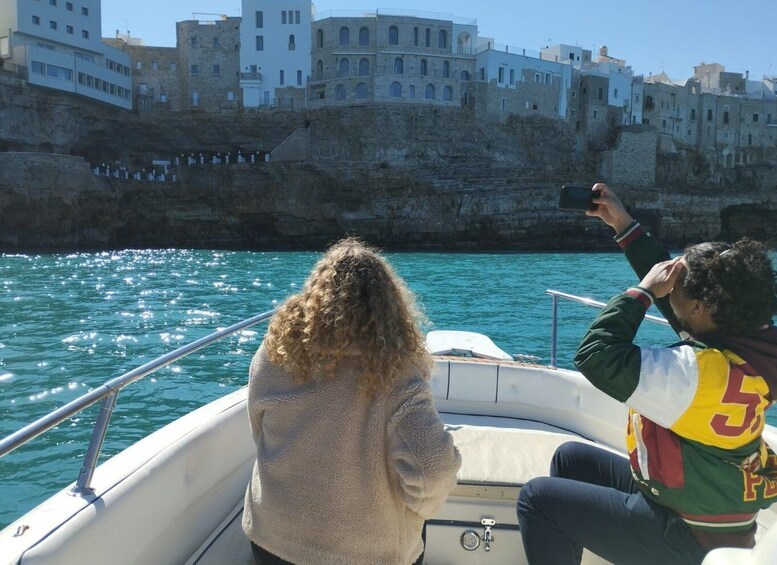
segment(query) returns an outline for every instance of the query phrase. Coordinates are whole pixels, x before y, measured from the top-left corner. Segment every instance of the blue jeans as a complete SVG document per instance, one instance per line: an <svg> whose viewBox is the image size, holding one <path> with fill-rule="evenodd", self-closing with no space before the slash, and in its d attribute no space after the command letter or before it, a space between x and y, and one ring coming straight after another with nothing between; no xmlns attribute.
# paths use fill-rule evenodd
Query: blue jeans
<svg viewBox="0 0 777 565"><path fill-rule="evenodd" d="M632 478L628 460L605 450L584 443L568 442L559 447L551 462L550 477L538 477L527 482L522 489L517 504L518 519L525 552L531 565L547 564L558 565L581 563L583 547L614 564L672 565L700 564L706 552L697 542L688 528L673 511L655 503L641 494Z"/></svg>

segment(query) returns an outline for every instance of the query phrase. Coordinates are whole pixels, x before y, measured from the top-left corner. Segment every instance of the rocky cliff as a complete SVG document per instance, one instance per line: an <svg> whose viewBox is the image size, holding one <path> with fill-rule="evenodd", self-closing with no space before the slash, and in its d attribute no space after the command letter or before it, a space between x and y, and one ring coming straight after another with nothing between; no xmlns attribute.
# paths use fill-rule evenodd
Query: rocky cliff
<svg viewBox="0 0 777 565"><path fill-rule="evenodd" d="M0 88L0 251L183 247L228 248L319 248L349 232L388 248L419 249L580 250L613 248L608 228L582 214L557 210L558 187L564 183L592 183L608 171L623 169L622 164L578 151L575 133L562 122L530 118L484 122L462 110L419 107L353 107L312 112L259 112L228 116L180 114L153 121L58 94L35 92L11 84ZM624 200L652 231L672 246L718 237L732 239L747 234L761 238L773 238L777 229L777 204L771 192L684 191L672 186L634 188L636 181L619 189ZM237 146L248 152L277 150L270 162L181 165L170 169L164 183L94 176L94 164L119 162L132 169L150 167L153 161L183 155L234 151Z"/></svg>

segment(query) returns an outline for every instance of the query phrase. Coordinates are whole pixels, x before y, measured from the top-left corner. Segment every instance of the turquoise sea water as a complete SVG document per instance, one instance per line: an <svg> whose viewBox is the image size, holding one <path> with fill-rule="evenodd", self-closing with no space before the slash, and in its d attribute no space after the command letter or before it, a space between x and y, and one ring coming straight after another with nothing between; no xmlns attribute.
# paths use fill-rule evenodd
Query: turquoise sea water
<svg viewBox="0 0 777 565"><path fill-rule="evenodd" d="M0 438L7 435L100 384L180 346L250 316L269 310L299 288L319 254L302 252L246 252L159 250L59 255L0 255ZM428 329L457 329L487 333L504 351L538 356L545 363L550 357L551 301L544 291L553 289L603 300L637 282L620 253L554 254L460 254L400 253L386 255L416 294L431 324ZM249 362L264 333L264 324L193 355L121 391L101 461L176 418L246 383ZM76 479L98 409L96 405L1 459L0 528ZM559 366L570 367L572 353L596 310L566 301L559 309ZM637 340L646 345L657 345L675 340L670 329L645 323ZM777 424L774 412L769 421Z"/></svg>

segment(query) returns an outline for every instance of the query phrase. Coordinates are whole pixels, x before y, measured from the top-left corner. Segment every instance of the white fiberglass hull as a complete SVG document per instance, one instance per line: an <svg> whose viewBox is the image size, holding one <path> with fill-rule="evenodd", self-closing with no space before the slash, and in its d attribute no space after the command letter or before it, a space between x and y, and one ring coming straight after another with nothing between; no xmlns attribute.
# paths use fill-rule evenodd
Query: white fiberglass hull
<svg viewBox="0 0 777 565"><path fill-rule="evenodd" d="M247 420L244 388L207 405L152 434L99 466L93 478L94 496L86 499L60 492L0 532L0 562L29 564L142 563L251 563L250 547L240 528L241 503L254 461L255 451ZM576 372L516 363L438 358L432 384L438 407L464 457L458 484L439 513L429 522L425 563L525 563L515 513L515 502L521 485L533 476L546 475L550 458L557 445L571 439L590 441L622 453L625 407L600 393ZM761 512L759 541L755 551L719 550L710 554L704 564L741 563L760 565L777 562L777 528L767 530L775 520L775 510ZM465 530L473 530L482 541L475 551L466 551L460 542ZM493 520L493 541L487 545L484 519ZM765 436L777 446L777 430L769 426ZM585 563L602 562L587 553Z"/></svg>

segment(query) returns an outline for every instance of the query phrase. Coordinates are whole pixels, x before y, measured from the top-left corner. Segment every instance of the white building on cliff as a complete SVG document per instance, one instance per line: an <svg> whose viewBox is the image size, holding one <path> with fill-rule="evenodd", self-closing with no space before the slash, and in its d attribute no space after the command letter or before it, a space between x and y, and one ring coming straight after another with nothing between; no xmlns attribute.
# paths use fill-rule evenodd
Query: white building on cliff
<svg viewBox="0 0 777 565"><path fill-rule="evenodd" d="M127 109L132 107L130 64L130 56L101 42L101 0L0 0L0 57L14 65L29 84L74 93Z"/></svg>
<svg viewBox="0 0 777 565"><path fill-rule="evenodd" d="M248 108L283 104L283 98L276 99L276 88L305 88L310 71L312 4L311 0L242 0L242 20L240 30L240 85L244 107Z"/></svg>

